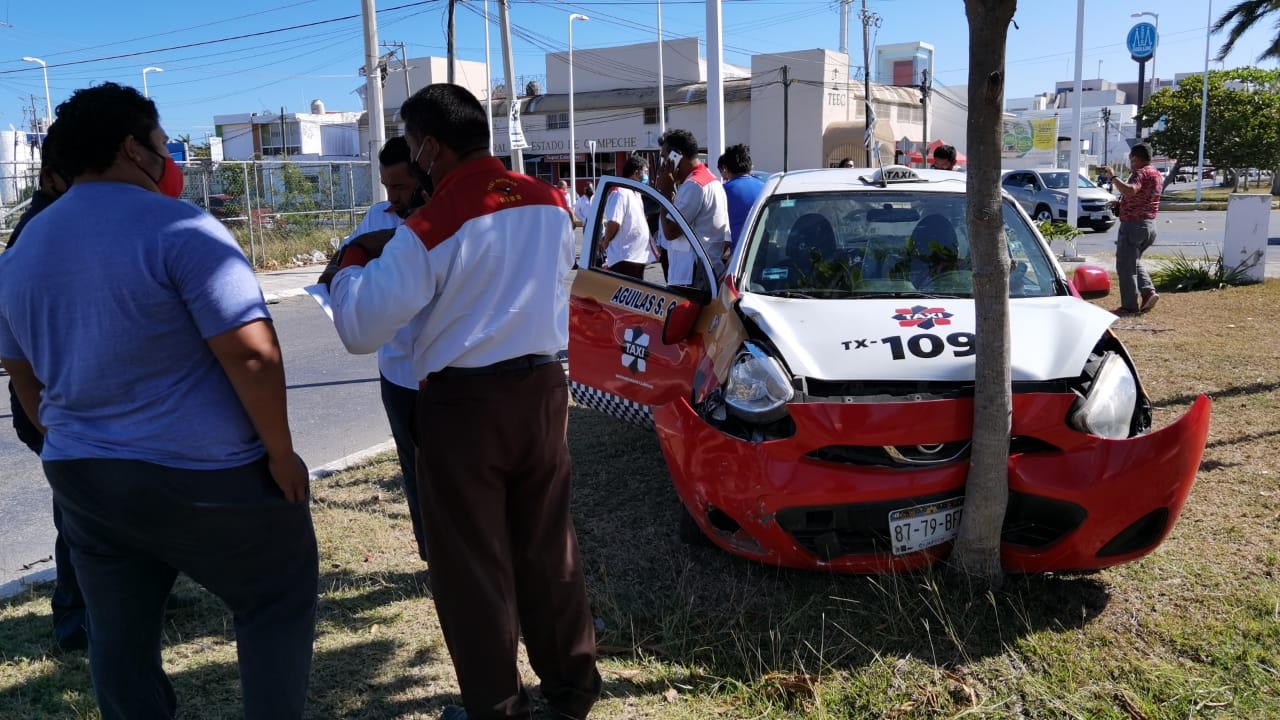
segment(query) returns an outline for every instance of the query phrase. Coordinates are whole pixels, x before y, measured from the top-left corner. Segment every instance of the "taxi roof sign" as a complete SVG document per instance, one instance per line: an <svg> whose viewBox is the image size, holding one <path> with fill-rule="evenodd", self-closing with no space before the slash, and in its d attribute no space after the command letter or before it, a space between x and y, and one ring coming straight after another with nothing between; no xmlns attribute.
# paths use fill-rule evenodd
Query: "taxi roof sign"
<svg viewBox="0 0 1280 720"><path fill-rule="evenodd" d="M912 168L901 165L889 165L875 170L872 174L870 181L877 184L884 185L895 183L922 182L923 180Z"/></svg>

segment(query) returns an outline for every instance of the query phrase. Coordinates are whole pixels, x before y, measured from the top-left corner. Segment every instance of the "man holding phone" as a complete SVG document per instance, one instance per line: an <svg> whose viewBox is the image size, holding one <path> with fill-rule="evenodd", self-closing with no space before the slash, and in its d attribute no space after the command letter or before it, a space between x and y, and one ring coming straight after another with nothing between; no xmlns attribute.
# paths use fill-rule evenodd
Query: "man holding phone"
<svg viewBox="0 0 1280 720"><path fill-rule="evenodd" d="M678 129L666 132L658 141L665 159L656 176L656 187L680 212L707 253L715 275L710 281L714 282L723 275L731 236L726 193L721 183L699 158L697 141L690 131ZM664 214L661 221L660 244L668 251L667 283L673 285L689 285L693 283L696 255L676 223Z"/></svg>

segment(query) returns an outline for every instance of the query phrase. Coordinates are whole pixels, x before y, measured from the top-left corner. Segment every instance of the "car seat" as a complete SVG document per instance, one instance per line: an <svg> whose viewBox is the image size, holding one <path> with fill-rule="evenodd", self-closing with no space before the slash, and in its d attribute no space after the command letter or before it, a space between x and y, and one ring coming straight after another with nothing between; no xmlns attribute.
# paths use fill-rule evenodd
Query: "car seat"
<svg viewBox="0 0 1280 720"><path fill-rule="evenodd" d="M914 228L911 235L913 245L912 280L917 287L923 287L932 284L933 280L947 274L969 270L968 263L960 261L959 242L953 225L945 216L936 213L924 216Z"/></svg>
<svg viewBox="0 0 1280 720"><path fill-rule="evenodd" d="M812 277L814 268L813 258L816 254L821 260L830 261L835 259L838 251L833 227L826 217L818 213L807 213L798 218L789 230L786 253L792 267L799 276Z"/></svg>

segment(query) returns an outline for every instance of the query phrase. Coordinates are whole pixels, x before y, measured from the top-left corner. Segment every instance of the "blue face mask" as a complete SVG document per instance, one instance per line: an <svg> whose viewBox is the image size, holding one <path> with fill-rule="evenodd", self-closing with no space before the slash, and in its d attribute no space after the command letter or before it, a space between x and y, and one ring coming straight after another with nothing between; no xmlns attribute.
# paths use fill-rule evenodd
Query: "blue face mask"
<svg viewBox="0 0 1280 720"><path fill-rule="evenodd" d="M641 178L641 182L645 184L649 184L649 176L647 172L646 172L642 174Z"/></svg>

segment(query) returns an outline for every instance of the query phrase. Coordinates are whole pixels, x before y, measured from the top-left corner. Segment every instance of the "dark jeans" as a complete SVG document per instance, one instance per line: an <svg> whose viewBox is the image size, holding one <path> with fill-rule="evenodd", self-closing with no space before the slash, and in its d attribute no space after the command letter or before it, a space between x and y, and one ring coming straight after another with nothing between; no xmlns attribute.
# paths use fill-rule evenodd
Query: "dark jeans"
<svg viewBox="0 0 1280 720"><path fill-rule="evenodd" d="M80 589L67 545L61 533L62 521L61 510L55 501L53 505L53 521L57 532L54 543L54 556L56 568L55 583L51 604L55 641L62 647L71 648L84 646L87 622L84 599ZM43 436L32 420L28 417L18 400L11 382L9 388L13 425L19 439L38 456L43 449Z"/></svg>
<svg viewBox="0 0 1280 720"><path fill-rule="evenodd" d="M160 662L164 604L179 570L223 600L233 613L245 720L292 719L302 717L311 663L318 578L317 548L308 504L288 502L270 477L265 459L227 470L194 471L174 469L140 461L94 459L44 462L45 472L62 512L63 529L86 601L92 633L89 652L90 671L103 720L145 720L174 717L177 698Z"/></svg>
<svg viewBox="0 0 1280 720"><path fill-rule="evenodd" d="M414 418L418 393L416 389L403 388L380 375L381 398L394 439L413 531L419 555L424 562L428 559L417 485L416 461L417 447L414 435Z"/></svg>
<svg viewBox="0 0 1280 720"><path fill-rule="evenodd" d="M600 693L593 622L570 507L571 467L566 438L568 400L566 376L559 363L491 375L438 378L433 375L418 394L419 479L430 552L433 598L470 720L500 720L529 717L531 706L517 667L518 638L523 635L530 664L541 681L542 694L552 708L566 718L584 719Z"/></svg>

